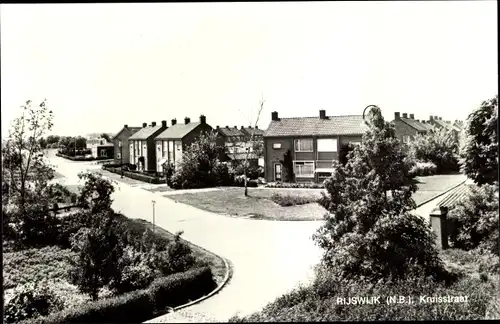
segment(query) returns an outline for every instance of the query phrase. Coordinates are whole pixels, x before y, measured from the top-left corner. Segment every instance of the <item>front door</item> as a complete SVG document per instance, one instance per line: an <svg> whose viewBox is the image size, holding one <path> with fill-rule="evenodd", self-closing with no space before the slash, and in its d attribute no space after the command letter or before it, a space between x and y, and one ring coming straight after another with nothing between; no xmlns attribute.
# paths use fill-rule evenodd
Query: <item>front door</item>
<svg viewBox="0 0 500 324"><path fill-rule="evenodd" d="M275 164L274 167L274 177L275 181L281 181L282 179L282 165L280 164Z"/></svg>

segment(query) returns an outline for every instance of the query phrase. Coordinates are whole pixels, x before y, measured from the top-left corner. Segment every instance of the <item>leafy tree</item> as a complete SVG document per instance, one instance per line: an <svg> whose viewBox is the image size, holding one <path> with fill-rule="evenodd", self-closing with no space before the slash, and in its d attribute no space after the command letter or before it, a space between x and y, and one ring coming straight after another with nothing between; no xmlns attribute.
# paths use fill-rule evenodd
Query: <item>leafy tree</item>
<svg viewBox="0 0 500 324"><path fill-rule="evenodd" d="M9 135L5 145L2 146L2 155L4 175L9 181L9 193L19 207L20 214L24 215L29 201L37 199L32 194L41 189L40 186L44 187L54 176L54 172L52 168L46 164L43 158L42 149L40 145L40 139L44 134L52 128L52 121L53 117L52 112L48 110L45 100L40 103L38 107L32 107L32 103L29 99L25 105L21 106L22 111L22 115L14 120L13 129L9 130ZM39 186L32 190L32 184L36 182Z"/></svg>
<svg viewBox="0 0 500 324"><path fill-rule="evenodd" d="M59 143L60 139L60 136L56 135L48 135L46 140L47 144L50 144Z"/></svg>
<svg viewBox="0 0 500 324"><path fill-rule="evenodd" d="M114 214L110 210L99 213L94 219L104 220L103 224L97 222L91 227L84 227L71 237L71 244L72 250L78 254L77 259L72 261L74 266L70 271L70 277L73 283L78 286L80 291L89 295L93 300L97 300L99 296L99 290L120 276L119 261L123 254L123 248L120 237L116 229L117 225L114 219Z"/></svg>
<svg viewBox="0 0 500 324"><path fill-rule="evenodd" d="M110 137L109 134L103 133L99 136L105 139L108 143L111 143L112 142Z"/></svg>
<svg viewBox="0 0 500 324"><path fill-rule="evenodd" d="M112 201L111 196L115 189L112 181L105 179L99 174L88 172L83 172L78 175L80 179L86 181L80 191L80 194L77 201L83 208L90 210L91 213L95 213L103 211L107 211L111 209Z"/></svg>
<svg viewBox="0 0 500 324"><path fill-rule="evenodd" d="M439 275L444 274L443 266L434 247L434 237L429 227L421 217L413 215L410 211L416 207L411 195L416 191L416 186L408 182L410 165L401 144L395 135L394 127L383 119L380 108L373 108L368 115L369 129L364 135L362 143L349 153L346 165L334 162L335 172L324 183L327 194L323 194L320 204L329 211L325 224L321 226L313 238L318 245L324 249L323 264L341 279L358 279L372 281L391 279L395 280L414 275Z"/></svg>
<svg viewBox="0 0 500 324"><path fill-rule="evenodd" d="M39 144L41 149L46 149L47 147L47 142L45 138L43 137L42 136L39 140Z"/></svg>
<svg viewBox="0 0 500 324"><path fill-rule="evenodd" d="M466 175L479 185L488 184L492 184L498 181L498 94L495 97L483 102L480 107L470 114L467 120L465 144L461 152L461 163L462 169Z"/></svg>
<svg viewBox="0 0 500 324"><path fill-rule="evenodd" d="M253 152L258 158L262 158L264 155L264 145L263 141L255 141L252 145Z"/></svg>
<svg viewBox="0 0 500 324"><path fill-rule="evenodd" d="M409 143L409 153L411 157L421 162L430 162L436 165L438 173L453 171L458 171L458 155L459 147L458 138L452 131L445 128L437 128L426 134L418 134L415 138L415 140Z"/></svg>
<svg viewBox="0 0 500 324"><path fill-rule="evenodd" d="M219 160L220 153L222 149L216 142L217 133L213 132L204 132L184 151L181 162L176 166L175 171L171 178L171 183L174 188L195 188L210 187L214 186L217 181L216 174L214 170L219 163L222 163Z"/></svg>

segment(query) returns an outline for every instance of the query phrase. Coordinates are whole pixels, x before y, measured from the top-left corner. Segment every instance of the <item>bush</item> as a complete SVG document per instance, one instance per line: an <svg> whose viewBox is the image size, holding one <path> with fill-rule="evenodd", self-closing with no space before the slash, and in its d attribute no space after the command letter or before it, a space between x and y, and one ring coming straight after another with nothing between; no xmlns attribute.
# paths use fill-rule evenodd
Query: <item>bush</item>
<svg viewBox="0 0 500 324"><path fill-rule="evenodd" d="M251 166L247 167L246 174L249 179L254 180L264 176L264 168L260 166L250 165ZM234 174L238 176L244 175L245 171L243 165L243 163L239 163L234 169Z"/></svg>
<svg viewBox="0 0 500 324"><path fill-rule="evenodd" d="M216 186L230 186L234 185L234 174L225 163L219 162L218 162L214 168L213 172L216 180Z"/></svg>
<svg viewBox="0 0 500 324"><path fill-rule="evenodd" d="M240 187L244 187L245 185L245 176L243 175L239 175L241 176L236 176L234 179L234 185ZM255 180L248 180L248 177L247 180L247 187L258 187L258 182Z"/></svg>
<svg viewBox="0 0 500 324"><path fill-rule="evenodd" d="M430 162L424 162L418 161L410 170L410 174L413 176L428 176L436 174L437 170L437 167L434 163Z"/></svg>
<svg viewBox="0 0 500 324"><path fill-rule="evenodd" d="M4 318L7 323L14 323L26 319L30 319L41 316L45 316L52 312L62 310L64 305L61 299L57 296L54 293L47 284L43 284L36 282L38 283L28 283L16 287L11 298L6 304L4 312Z"/></svg>
<svg viewBox="0 0 500 324"><path fill-rule="evenodd" d="M174 307L199 298L211 292L216 285L209 267L191 270L155 280L147 289L134 291L124 295L88 303L76 308L71 308L66 310L33 320L23 322L23 324L34 323L34 324L85 323L103 323L108 322L119 323L142 322L150 319L156 315L158 311L163 311L167 306Z"/></svg>
<svg viewBox="0 0 500 324"><path fill-rule="evenodd" d="M450 242L453 247L468 250L479 248L487 250L499 256L499 228L498 230L499 217L498 210L499 206L498 185L493 185L485 184L480 187L473 185L468 186L470 189L464 197L458 201L456 205L452 207L448 215Z"/></svg>
<svg viewBox="0 0 500 324"><path fill-rule="evenodd" d="M450 172L455 172L459 170L458 141L453 132L443 128L441 129L435 129L427 134L423 135L417 135L414 141L410 142L409 147L409 154L418 161L430 162L436 165L436 172L439 174Z"/></svg>
<svg viewBox="0 0 500 324"><path fill-rule="evenodd" d="M265 185L265 187L270 188L290 188L311 189L323 189L325 184L321 183L312 183L314 182L308 183L290 183L276 182L274 183L269 183Z"/></svg>
<svg viewBox="0 0 500 324"><path fill-rule="evenodd" d="M168 262L168 269L163 273L173 273L182 272L187 270L194 265L195 259L191 249L188 244L180 239L182 232L177 232L172 243L167 246L166 254Z"/></svg>
<svg viewBox="0 0 500 324"><path fill-rule="evenodd" d="M295 196L289 195L284 195L277 193L273 193L270 199L274 202L284 207L289 206L301 205L319 201L318 200L317 198L299 196L299 195Z"/></svg>
<svg viewBox="0 0 500 324"><path fill-rule="evenodd" d="M154 173L141 172L133 171L124 171L123 173L126 177L137 180L153 184L160 184L165 182L159 178L159 176L155 170ZM119 168L107 167L103 166L103 169L116 174L120 174L121 175L122 170Z"/></svg>
<svg viewBox="0 0 500 324"><path fill-rule="evenodd" d="M484 318L488 302L491 300L491 295L498 287L490 283L483 283L480 279L470 278L465 278L448 287L425 278L409 279L398 282L368 284L354 281L346 282L340 280L329 272L319 273L312 286L299 288L279 298L267 306L260 312L243 318L233 317L229 322L304 322L347 321L351 322L364 321L418 321L425 320L429 321L448 320L480 320ZM426 297L441 296L467 296L467 302L447 303L420 303L420 296ZM345 305L337 301L348 300L352 297L373 297L380 296L379 303L364 303ZM387 304L386 299L391 296L404 296L406 302ZM413 299L413 303L407 303L409 296Z"/></svg>

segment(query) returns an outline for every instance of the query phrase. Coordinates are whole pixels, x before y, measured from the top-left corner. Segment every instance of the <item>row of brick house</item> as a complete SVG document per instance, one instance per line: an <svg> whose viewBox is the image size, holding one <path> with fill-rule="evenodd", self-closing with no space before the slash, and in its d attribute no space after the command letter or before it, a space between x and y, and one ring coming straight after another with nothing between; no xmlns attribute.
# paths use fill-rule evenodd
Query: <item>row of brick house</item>
<svg viewBox="0 0 500 324"><path fill-rule="evenodd" d="M187 116L181 124L176 119L172 119L170 127L165 120L158 124L152 122L151 124L143 123L142 127L130 127L126 124L113 138L115 162L136 164L140 170L162 172L164 162L176 164L181 161L183 152L204 132L215 131L217 135L217 144L226 149L220 154L223 161L240 161L245 159L248 153L249 161L256 165L259 157L254 153L250 138L254 133L254 141L263 142L265 179L269 182L280 181L303 182L320 182L331 175L333 159L341 162L347 151L348 144L360 144L366 128L362 115L327 116L325 110L319 110L317 117L293 117L281 118L276 111L271 113L271 122L265 131L258 128L230 126L212 128L206 121L206 117L202 115L197 121L192 121ZM402 142L407 143L414 139L417 134L425 134L436 128L448 128L457 134L463 129L463 123L444 121L439 116L431 116L428 121L415 119L414 115L396 112L392 122L395 127L396 135Z"/></svg>
<svg viewBox="0 0 500 324"><path fill-rule="evenodd" d="M357 144L361 143L363 133L367 130L362 115L327 116L325 110L319 110L318 117L302 117L280 118L277 112L272 112L271 122L264 134L264 151L265 177L268 182L282 181L301 182L321 182L332 174L332 160L342 161L342 155L346 155L348 143ZM409 143L419 134L426 134L436 128L445 128L451 130L457 137L463 128L463 122L459 121L452 122L443 120L437 116L430 116L428 121L415 119L414 114L395 112L393 123L396 135L403 143ZM285 178L284 172L288 174ZM285 172L286 168L290 169Z"/></svg>
<svg viewBox="0 0 500 324"><path fill-rule="evenodd" d="M217 144L227 149L220 152L222 161L231 161L237 163L245 158L247 150L249 151L249 160L252 164L257 162L257 157L253 154L251 145L249 143L250 138L254 133L254 141L262 141L263 131L257 128L248 127L222 128L218 126L215 129L206 122L206 117L202 115L198 121L193 122L190 118L186 117L183 123L178 123L176 119L171 119L171 125L167 127L167 122L162 120L161 125L151 121L151 124L143 123L142 127L130 127L126 124L112 139L115 152L115 163L129 163L137 165L139 170L161 172L165 163L177 164L182 158L183 152L204 132L216 131L217 137Z"/></svg>

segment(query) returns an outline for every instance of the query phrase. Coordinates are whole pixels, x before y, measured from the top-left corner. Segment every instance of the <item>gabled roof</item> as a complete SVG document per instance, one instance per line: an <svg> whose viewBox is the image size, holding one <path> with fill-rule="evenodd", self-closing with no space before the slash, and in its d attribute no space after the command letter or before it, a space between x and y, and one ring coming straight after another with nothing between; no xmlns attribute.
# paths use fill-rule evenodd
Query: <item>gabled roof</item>
<svg viewBox="0 0 500 324"><path fill-rule="evenodd" d="M129 127L127 128L123 127L122 129L111 138L113 140L117 138L119 134L123 132L126 128L127 129L131 132L132 136L134 134L142 128L140 127Z"/></svg>
<svg viewBox="0 0 500 324"><path fill-rule="evenodd" d="M216 130L225 137L239 137L247 135L240 129L233 127L221 127Z"/></svg>
<svg viewBox="0 0 500 324"><path fill-rule="evenodd" d="M447 123L446 121L438 119L434 119L433 122L439 127L446 128L450 130L454 130L458 132L462 131L461 130L460 128L450 123Z"/></svg>
<svg viewBox="0 0 500 324"><path fill-rule="evenodd" d="M188 124L176 124L168 128L158 135L155 139L163 140L168 139L175 139L179 140L186 136L188 134L201 124L200 122L191 122Z"/></svg>
<svg viewBox="0 0 500 324"><path fill-rule="evenodd" d="M135 133L128 139L130 140L145 140L152 136L156 132L162 128L162 127L161 123L160 125L143 127Z"/></svg>
<svg viewBox="0 0 500 324"><path fill-rule="evenodd" d="M264 130L258 128L250 127L244 127L243 130L245 132L250 136L252 135L252 132L254 132L254 136L263 136L265 132Z"/></svg>
<svg viewBox="0 0 500 324"><path fill-rule="evenodd" d="M418 121L414 119L407 118L401 117L400 120L416 130L420 132L426 132L428 131L433 128L431 126Z"/></svg>
<svg viewBox="0 0 500 324"><path fill-rule="evenodd" d="M364 122L362 115L345 115L343 116L329 116L325 119L321 119L318 117L305 117L281 118L277 121L272 121L267 129L264 133L264 137L295 136L348 135L361 135L368 129Z"/></svg>

